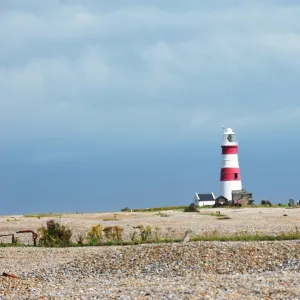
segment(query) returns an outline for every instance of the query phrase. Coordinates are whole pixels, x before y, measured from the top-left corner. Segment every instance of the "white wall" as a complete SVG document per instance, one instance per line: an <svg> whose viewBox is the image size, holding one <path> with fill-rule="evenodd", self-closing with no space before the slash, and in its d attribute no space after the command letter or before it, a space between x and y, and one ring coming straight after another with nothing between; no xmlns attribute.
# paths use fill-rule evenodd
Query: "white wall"
<svg viewBox="0 0 300 300"><path fill-rule="evenodd" d="M215 204L215 200L211 200L213 201L199 201L199 205L200 207L205 206L211 206Z"/></svg>

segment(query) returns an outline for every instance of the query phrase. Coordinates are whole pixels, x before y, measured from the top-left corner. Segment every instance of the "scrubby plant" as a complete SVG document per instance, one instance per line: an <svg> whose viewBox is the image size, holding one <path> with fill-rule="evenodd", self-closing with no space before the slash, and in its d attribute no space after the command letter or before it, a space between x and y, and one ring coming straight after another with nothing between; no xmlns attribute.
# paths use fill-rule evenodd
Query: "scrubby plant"
<svg viewBox="0 0 300 300"><path fill-rule="evenodd" d="M94 245L99 245L102 239L102 228L101 224L98 224L93 226L92 227L88 233L87 232L87 237L89 244Z"/></svg>
<svg viewBox="0 0 300 300"><path fill-rule="evenodd" d="M86 238L86 234L82 233L78 233L80 234L77 234L76 239L76 241L78 245L83 245L84 241Z"/></svg>
<svg viewBox="0 0 300 300"><path fill-rule="evenodd" d="M123 234L124 230L122 227L116 226L108 226L110 227L105 227L103 230L105 237L107 240L118 241L122 241Z"/></svg>
<svg viewBox="0 0 300 300"><path fill-rule="evenodd" d="M165 238L164 236L165 240L167 240L173 238L174 238L175 232L175 230L171 227L167 227L166 229Z"/></svg>
<svg viewBox="0 0 300 300"><path fill-rule="evenodd" d="M137 231L133 231L130 235L131 242L135 242L138 241L137 233L138 235Z"/></svg>
<svg viewBox="0 0 300 300"><path fill-rule="evenodd" d="M140 240L143 241L148 241L152 239L152 229L150 225L148 225L145 227L142 225L138 225L137 228L139 229L140 233Z"/></svg>
<svg viewBox="0 0 300 300"><path fill-rule="evenodd" d="M160 227L159 226L155 226L154 231L155 229L154 234L155 241L157 241L157 242L161 240L161 236Z"/></svg>
<svg viewBox="0 0 300 300"><path fill-rule="evenodd" d="M160 212L156 215L158 215L162 217L168 217L171 216L165 213Z"/></svg>
<svg viewBox="0 0 300 300"><path fill-rule="evenodd" d="M126 207L122 209L121 208L121 212L129 212L132 210L130 208Z"/></svg>
<svg viewBox="0 0 300 300"><path fill-rule="evenodd" d="M199 212L199 211L192 203L191 205L184 209L184 212Z"/></svg>
<svg viewBox="0 0 300 300"><path fill-rule="evenodd" d="M43 226L38 229L38 233L40 237L39 242L40 244L50 246L61 245L65 246L71 244L72 230L66 226L59 223L54 220L50 220L46 222L46 226L47 227Z"/></svg>

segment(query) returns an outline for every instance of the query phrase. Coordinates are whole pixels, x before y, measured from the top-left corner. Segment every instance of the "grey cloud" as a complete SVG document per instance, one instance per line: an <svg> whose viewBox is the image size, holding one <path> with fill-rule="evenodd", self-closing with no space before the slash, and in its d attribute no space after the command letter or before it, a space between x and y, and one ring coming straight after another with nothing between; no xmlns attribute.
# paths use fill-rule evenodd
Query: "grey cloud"
<svg viewBox="0 0 300 300"><path fill-rule="evenodd" d="M298 110L297 98L299 75L300 42L299 5L288 5L281 1L266 1L262 4L258 2L241 1L239 5L234 5L235 1L213 1L205 7L197 1L178 2L177 10L172 9L174 2L151 2L151 7L138 5L138 1L116 2L112 5L99 1L54 1L43 6L36 1L6 1L1 9L0 28L0 80L0 137L57 138L100 138L141 143L181 141L194 138L199 133L208 134L225 123L243 127L246 123L261 124L263 115L276 116L281 109L287 114ZM278 126L288 126L298 119L294 117L287 120L278 119ZM288 94L289 98L282 99Z"/></svg>

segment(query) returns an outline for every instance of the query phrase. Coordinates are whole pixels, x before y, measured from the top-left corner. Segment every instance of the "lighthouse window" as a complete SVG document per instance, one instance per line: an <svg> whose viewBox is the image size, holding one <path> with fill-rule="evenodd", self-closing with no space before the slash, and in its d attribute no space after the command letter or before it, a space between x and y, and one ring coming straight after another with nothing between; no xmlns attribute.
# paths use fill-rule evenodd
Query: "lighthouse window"
<svg viewBox="0 0 300 300"><path fill-rule="evenodd" d="M235 142L235 135L234 134L230 134L227 136L227 140L230 142Z"/></svg>
<svg viewBox="0 0 300 300"><path fill-rule="evenodd" d="M237 180L238 178L238 173L234 173L234 179Z"/></svg>

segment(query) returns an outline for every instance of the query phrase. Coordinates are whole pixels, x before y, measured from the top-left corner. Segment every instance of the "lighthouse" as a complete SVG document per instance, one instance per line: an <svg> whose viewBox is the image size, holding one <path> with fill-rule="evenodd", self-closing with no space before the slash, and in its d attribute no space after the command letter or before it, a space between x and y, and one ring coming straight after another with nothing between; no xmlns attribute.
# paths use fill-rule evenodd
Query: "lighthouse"
<svg viewBox="0 0 300 300"><path fill-rule="evenodd" d="M225 196L230 202L232 199L232 191L242 190L242 186L238 158L238 144L236 140L236 135L231 128L223 128L224 132L223 133L223 141L221 145L222 151L222 159L220 179L221 187L221 195Z"/></svg>

